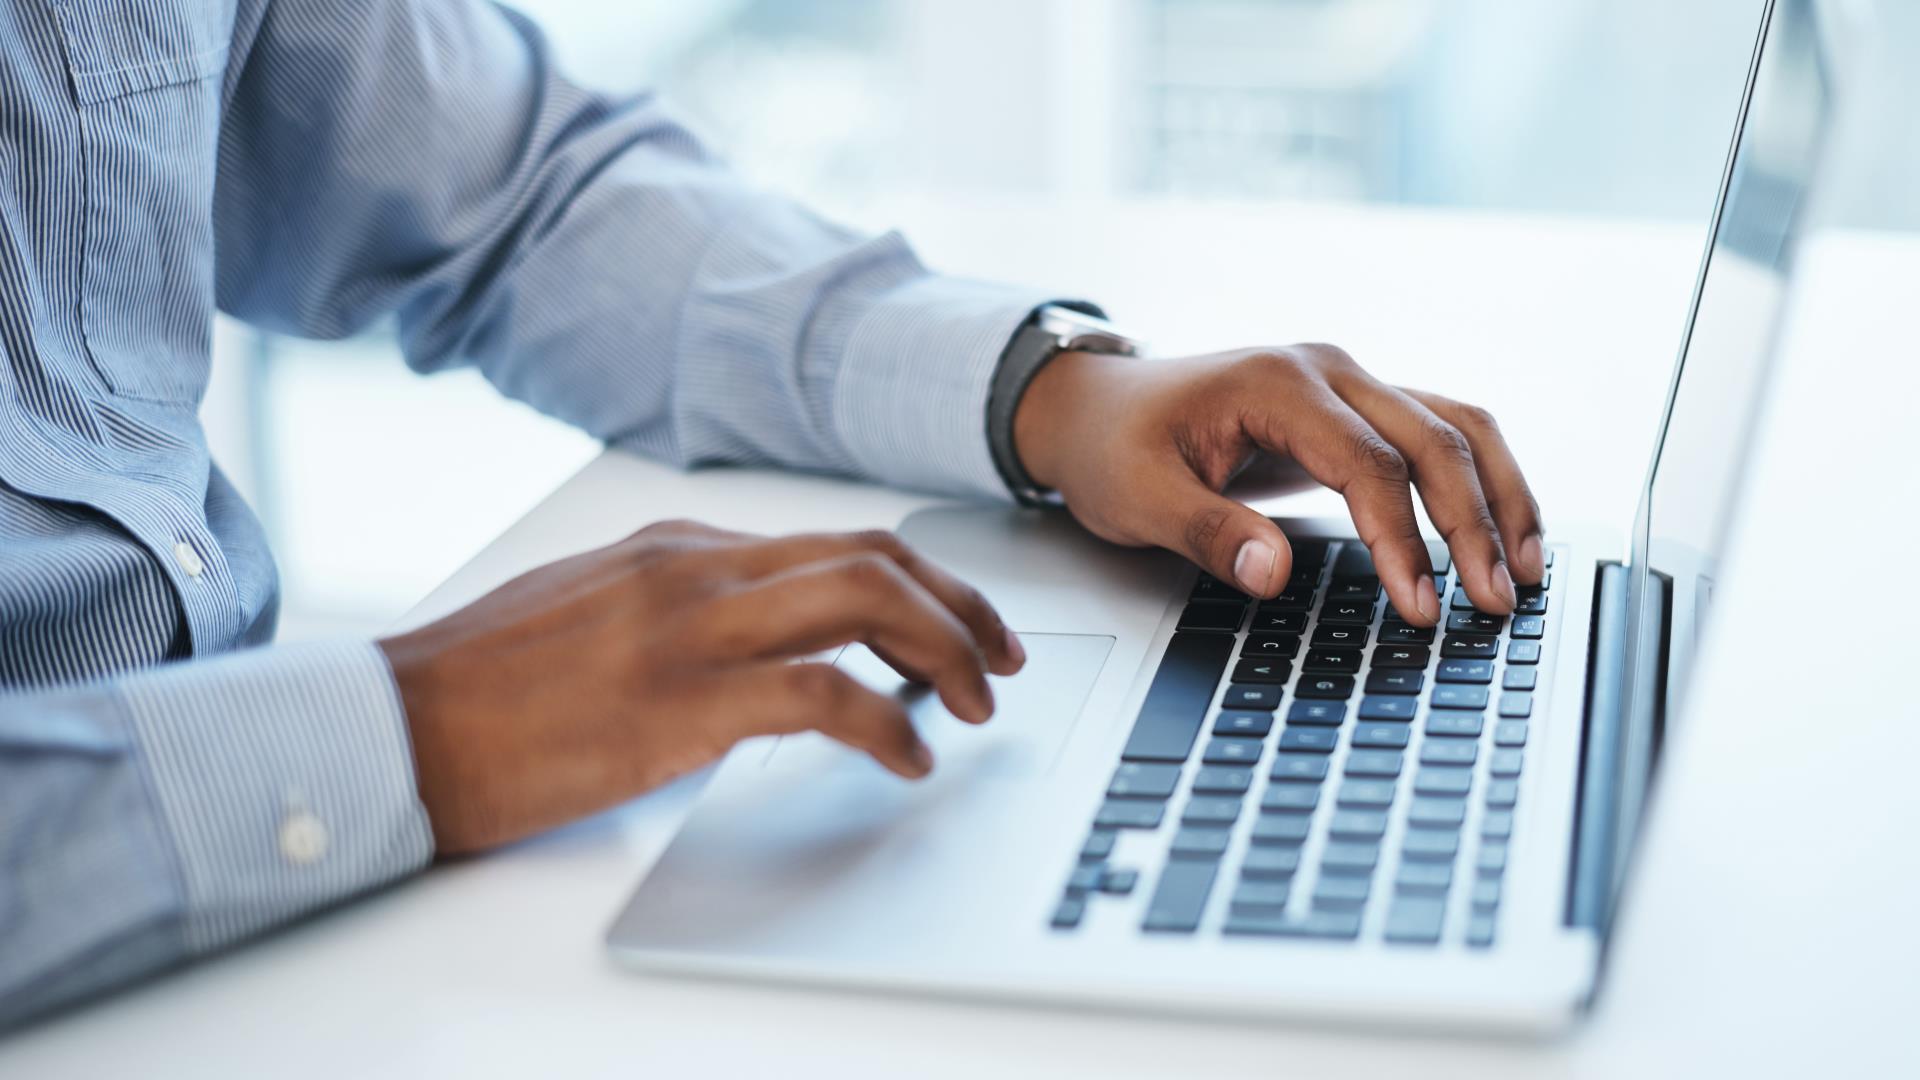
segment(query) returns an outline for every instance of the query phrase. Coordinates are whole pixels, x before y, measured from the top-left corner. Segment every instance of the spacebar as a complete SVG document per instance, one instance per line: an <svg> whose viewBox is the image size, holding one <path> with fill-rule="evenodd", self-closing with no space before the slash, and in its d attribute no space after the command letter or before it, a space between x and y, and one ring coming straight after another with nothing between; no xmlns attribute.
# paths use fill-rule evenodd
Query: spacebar
<svg viewBox="0 0 1920 1080"><path fill-rule="evenodd" d="M1125 761L1183 762L1190 752L1235 645L1234 635L1205 633L1176 633L1172 638L1147 693L1145 701L1122 756Z"/></svg>

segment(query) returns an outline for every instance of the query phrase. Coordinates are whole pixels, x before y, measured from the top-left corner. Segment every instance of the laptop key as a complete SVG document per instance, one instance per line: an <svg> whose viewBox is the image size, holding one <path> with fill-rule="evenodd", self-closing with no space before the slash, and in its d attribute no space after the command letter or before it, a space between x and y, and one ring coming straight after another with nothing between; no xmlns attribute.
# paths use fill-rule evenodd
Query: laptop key
<svg viewBox="0 0 1920 1080"><path fill-rule="evenodd" d="M1396 785L1392 780L1348 779L1341 784L1336 801L1339 807L1385 808L1394 802Z"/></svg>
<svg viewBox="0 0 1920 1080"><path fill-rule="evenodd" d="M1371 554L1366 546L1358 540L1349 539L1343 541L1334 564L1333 573L1335 577L1377 577L1377 572Z"/></svg>
<svg viewBox="0 0 1920 1080"><path fill-rule="evenodd" d="M1498 654L1499 639L1489 635L1460 633L1449 633L1443 640L1440 655L1444 658L1479 659L1491 659Z"/></svg>
<svg viewBox="0 0 1920 1080"><path fill-rule="evenodd" d="M1217 872L1217 864L1214 860L1179 859L1168 862L1159 879L1144 918L1143 929L1148 931L1190 933L1197 928Z"/></svg>
<svg viewBox="0 0 1920 1080"><path fill-rule="evenodd" d="M1189 826L1178 829L1171 846L1171 855L1177 859L1200 859L1215 860L1222 856L1230 843L1230 830L1219 827Z"/></svg>
<svg viewBox="0 0 1920 1080"><path fill-rule="evenodd" d="M1451 633L1498 634L1504 628L1506 620L1504 616L1481 613L1476 611L1457 611L1450 614L1446 622L1446 630Z"/></svg>
<svg viewBox="0 0 1920 1080"><path fill-rule="evenodd" d="M1078 865L1073 870L1065 887L1066 895L1073 896L1083 895L1098 888L1105 874L1104 865L1091 863Z"/></svg>
<svg viewBox="0 0 1920 1080"><path fill-rule="evenodd" d="M1323 701L1301 700L1293 703L1287 714L1287 721L1289 725L1299 724L1304 725L1339 726L1344 720L1347 706L1342 701Z"/></svg>
<svg viewBox="0 0 1920 1080"><path fill-rule="evenodd" d="M1332 674L1318 674L1310 676L1302 676L1295 688L1295 696L1301 698L1333 700L1343 700L1351 697L1355 687L1355 680L1352 675Z"/></svg>
<svg viewBox="0 0 1920 1080"><path fill-rule="evenodd" d="M1451 861L1458 852L1459 836L1455 830L1447 829L1409 828L1402 840L1401 849L1403 859L1421 861Z"/></svg>
<svg viewBox="0 0 1920 1080"><path fill-rule="evenodd" d="M1390 645L1383 641L1373 652L1371 666L1376 669L1389 668L1424 669L1431 660L1431 650L1425 647Z"/></svg>
<svg viewBox="0 0 1920 1080"><path fill-rule="evenodd" d="M1434 708L1457 709L1485 709L1489 700L1489 689L1483 686L1443 683L1434 687L1430 700Z"/></svg>
<svg viewBox="0 0 1920 1080"><path fill-rule="evenodd" d="M1435 639L1435 629L1401 623L1383 625L1379 637L1380 644L1409 645L1430 645Z"/></svg>
<svg viewBox="0 0 1920 1080"><path fill-rule="evenodd" d="M1492 840L1482 842L1475 860L1476 867L1482 875L1500 875L1504 870L1507 862L1508 850L1507 841Z"/></svg>
<svg viewBox="0 0 1920 1080"><path fill-rule="evenodd" d="M1249 790L1253 779L1253 769L1248 767L1222 766L1203 766L1195 774L1191 789L1197 794L1213 794L1240 795Z"/></svg>
<svg viewBox="0 0 1920 1080"><path fill-rule="evenodd" d="M1359 649L1314 647L1308 650L1302 662L1302 671L1309 673L1334 673L1350 675L1359 671L1362 665L1362 653Z"/></svg>
<svg viewBox="0 0 1920 1080"><path fill-rule="evenodd" d="M1098 811L1095 822L1096 827L1104 829L1132 828L1153 829L1159 827L1164 815L1164 804L1160 802L1135 799L1108 799Z"/></svg>
<svg viewBox="0 0 1920 1080"><path fill-rule="evenodd" d="M1516 748L1495 749L1490 756L1489 771L1494 777L1514 777L1520 774L1523 763L1523 750Z"/></svg>
<svg viewBox="0 0 1920 1080"><path fill-rule="evenodd" d="M1478 743L1472 740L1460 739L1431 739L1424 742L1420 754L1420 762L1424 765L1448 765L1471 766L1477 759Z"/></svg>
<svg viewBox="0 0 1920 1080"><path fill-rule="evenodd" d="M1112 853L1117 836L1115 831L1108 829L1098 829L1090 833L1079 854L1080 861L1097 862L1107 859Z"/></svg>
<svg viewBox="0 0 1920 1080"><path fill-rule="evenodd" d="M1490 660L1454 659L1443 659L1436 670L1436 681L1440 683L1473 684L1488 684L1492 682L1494 663Z"/></svg>
<svg viewBox="0 0 1920 1080"><path fill-rule="evenodd" d="M1189 756L1233 648L1233 639L1220 633L1175 633L1153 679L1122 756L1127 761L1182 762Z"/></svg>
<svg viewBox="0 0 1920 1080"><path fill-rule="evenodd" d="M1421 796L1415 798L1409 809L1408 821L1411 825L1438 828L1450 828L1457 829L1463 824L1466 811L1466 801L1462 798Z"/></svg>
<svg viewBox="0 0 1920 1080"><path fill-rule="evenodd" d="M1310 585L1297 587L1290 584L1288 588L1273 598L1261 601L1259 605L1259 611L1302 610L1310 608L1315 600L1316 590Z"/></svg>
<svg viewBox="0 0 1920 1080"><path fill-rule="evenodd" d="M1299 651L1301 639L1299 634L1258 632L1249 634L1241 647L1240 654L1242 658L1284 659L1293 657Z"/></svg>
<svg viewBox="0 0 1920 1080"><path fill-rule="evenodd" d="M1526 744L1529 726L1526 722L1517 720L1506 720L1496 724L1494 739L1496 747L1520 747Z"/></svg>
<svg viewBox="0 0 1920 1080"><path fill-rule="evenodd" d="M1488 807L1511 808L1517 804L1518 780L1496 778L1489 781L1486 799Z"/></svg>
<svg viewBox="0 0 1920 1080"><path fill-rule="evenodd" d="M1285 658L1242 657L1235 664L1231 678L1232 683L1266 683L1281 684L1289 680L1292 674L1292 662Z"/></svg>
<svg viewBox="0 0 1920 1080"><path fill-rule="evenodd" d="M1327 844L1322 854L1322 874L1348 875L1353 874L1363 875L1370 874L1377 864L1379 857L1379 844L1371 840L1334 840Z"/></svg>
<svg viewBox="0 0 1920 1080"><path fill-rule="evenodd" d="M1148 763L1124 762L1118 768L1111 781L1107 792L1108 796L1163 799L1171 796L1179 781L1181 770L1178 765Z"/></svg>
<svg viewBox="0 0 1920 1080"><path fill-rule="evenodd" d="M1481 819L1481 830L1483 838L1504 840L1510 838L1513 825L1513 810L1489 810Z"/></svg>
<svg viewBox="0 0 1920 1080"><path fill-rule="evenodd" d="M1471 893L1471 902L1474 908L1483 910L1497 907L1501 896L1502 884L1499 878L1480 878L1474 882Z"/></svg>
<svg viewBox="0 0 1920 1080"><path fill-rule="evenodd" d="M1295 781L1318 782L1326 778L1329 771L1328 758L1322 755L1289 753L1279 753L1274 759L1269 775L1272 781Z"/></svg>
<svg viewBox="0 0 1920 1080"><path fill-rule="evenodd" d="M1330 835L1342 839L1378 839L1385 834L1387 823L1387 813L1376 810L1342 809L1333 814L1329 825Z"/></svg>
<svg viewBox="0 0 1920 1080"><path fill-rule="evenodd" d="M1257 935L1338 940L1349 940L1357 937L1361 926L1361 917L1358 911L1318 909L1297 917L1275 914L1230 914L1224 928L1225 933L1233 935Z"/></svg>
<svg viewBox="0 0 1920 1080"><path fill-rule="evenodd" d="M1350 909L1362 907L1367 899L1370 891L1370 879L1365 876L1323 876L1317 881L1313 894L1313 900L1315 908L1337 908Z"/></svg>
<svg viewBox="0 0 1920 1080"><path fill-rule="evenodd" d="M1417 896L1402 896L1395 898L1389 909L1384 934L1385 939L1390 942L1406 944L1434 944L1439 940L1445 913L1444 900Z"/></svg>
<svg viewBox="0 0 1920 1080"><path fill-rule="evenodd" d="M1257 762L1262 754L1263 742L1258 739L1223 737L1216 737L1209 742L1203 755L1203 762L1210 765L1245 765Z"/></svg>
<svg viewBox="0 0 1920 1080"><path fill-rule="evenodd" d="M1407 721L1413 718L1417 710L1417 699L1409 697L1370 696L1362 699L1358 714L1362 720L1386 720Z"/></svg>
<svg viewBox="0 0 1920 1080"><path fill-rule="evenodd" d="M1072 929L1077 927L1083 919L1086 905L1084 900L1078 897L1068 896L1061 900L1051 915L1050 924L1054 929Z"/></svg>
<svg viewBox="0 0 1920 1080"><path fill-rule="evenodd" d="M1449 862L1424 862L1402 861L1396 875L1396 887L1403 892L1434 893L1444 894L1450 886L1453 865Z"/></svg>
<svg viewBox="0 0 1920 1080"><path fill-rule="evenodd" d="M1473 774L1470 768L1440 766L1423 766L1416 775L1414 789L1417 795L1462 796L1467 794L1471 788Z"/></svg>
<svg viewBox="0 0 1920 1080"><path fill-rule="evenodd" d="M1208 574L1202 573L1197 580L1190 594L1190 598L1195 601L1209 601L1245 604L1253 598L1238 588Z"/></svg>
<svg viewBox="0 0 1920 1080"><path fill-rule="evenodd" d="M1401 669L1377 669L1370 672L1365 684L1365 692L1369 694L1416 695L1423 689L1425 678L1424 671Z"/></svg>
<svg viewBox="0 0 1920 1080"><path fill-rule="evenodd" d="M1275 913L1285 908L1289 891L1289 885L1286 879L1274 880L1242 880L1236 887L1231 898L1230 907L1233 912Z"/></svg>
<svg viewBox="0 0 1920 1080"><path fill-rule="evenodd" d="M1405 749L1410 743L1411 725L1403 723L1368 723L1357 726L1351 741L1352 747L1375 749Z"/></svg>
<svg viewBox="0 0 1920 1080"><path fill-rule="evenodd" d="M1530 716L1532 705L1532 695L1526 692L1508 691L1502 693L1498 708L1499 715L1504 718L1515 719L1524 719Z"/></svg>
<svg viewBox="0 0 1920 1080"><path fill-rule="evenodd" d="M1182 823L1189 825L1231 825L1239 816L1241 802L1240 798L1217 796L1198 796L1189 800L1182 813Z"/></svg>
<svg viewBox="0 0 1920 1080"><path fill-rule="evenodd" d="M1250 737L1263 737L1270 732L1274 717L1271 712L1224 711L1216 717L1212 730L1214 734Z"/></svg>
<svg viewBox="0 0 1920 1080"><path fill-rule="evenodd" d="M1400 751L1384 750L1354 750L1349 752L1346 762L1345 772L1347 776L1372 777L1397 777L1402 769L1403 755Z"/></svg>
<svg viewBox="0 0 1920 1080"><path fill-rule="evenodd" d="M1378 599L1381 589L1381 585L1377 578L1336 578L1327 590L1327 598L1328 602L1353 603L1370 603Z"/></svg>
<svg viewBox="0 0 1920 1080"><path fill-rule="evenodd" d="M1244 684L1230 684L1222 697L1222 706L1228 708L1272 711L1278 708L1283 691L1279 685L1268 683L1248 683Z"/></svg>
<svg viewBox="0 0 1920 1080"><path fill-rule="evenodd" d="M1311 828L1311 817L1305 814L1293 813L1262 813L1256 818L1250 839L1256 844L1283 844L1296 845L1304 842Z"/></svg>
<svg viewBox="0 0 1920 1080"><path fill-rule="evenodd" d="M1280 812L1310 812L1317 807L1321 789L1316 785L1292 784L1282 783L1269 785L1263 793L1260 805L1262 810Z"/></svg>
<svg viewBox="0 0 1920 1080"><path fill-rule="evenodd" d="M1370 633L1369 627L1322 623L1316 628L1310 642L1314 646L1342 649L1362 649L1369 641Z"/></svg>
<svg viewBox="0 0 1920 1080"><path fill-rule="evenodd" d="M1302 610L1278 609L1263 608L1256 611L1249 627L1250 632L1263 633L1279 633L1298 634L1304 632L1307 620L1306 612Z"/></svg>
<svg viewBox="0 0 1920 1080"><path fill-rule="evenodd" d="M1484 722L1482 714L1474 712L1438 710L1429 714L1425 730L1428 735L1459 737L1478 737L1483 730Z"/></svg>
<svg viewBox="0 0 1920 1080"><path fill-rule="evenodd" d="M1537 615L1517 615L1514 620L1511 632L1512 637L1519 639L1537 639L1544 637L1545 627L1545 620L1543 616Z"/></svg>
<svg viewBox="0 0 1920 1080"><path fill-rule="evenodd" d="M1337 729L1318 727L1302 727L1288 726L1282 733L1279 743L1280 750L1319 753L1331 753L1338 743L1339 737Z"/></svg>
<svg viewBox="0 0 1920 1080"><path fill-rule="evenodd" d="M1538 679L1538 670L1532 667L1510 667L1503 672L1502 685L1503 689L1511 691L1530 691L1536 688Z"/></svg>
<svg viewBox="0 0 1920 1080"><path fill-rule="evenodd" d="M1233 604L1210 602L1194 602L1188 604L1180 617L1178 625L1180 630L1206 631L1232 633L1236 631L1245 615L1245 608Z"/></svg>
<svg viewBox="0 0 1920 1080"><path fill-rule="evenodd" d="M1137 870L1130 869L1109 869L1102 878L1099 887L1101 893L1120 896L1130 895L1137 883L1139 875Z"/></svg>
<svg viewBox="0 0 1920 1080"><path fill-rule="evenodd" d="M1370 625L1374 618L1376 603L1342 603L1328 602L1322 604L1319 617L1321 622L1363 626Z"/></svg>
<svg viewBox="0 0 1920 1080"><path fill-rule="evenodd" d="M1467 944L1477 948L1483 948L1492 945L1495 937L1495 920L1491 914L1475 913L1469 920L1467 934Z"/></svg>
<svg viewBox="0 0 1920 1080"><path fill-rule="evenodd" d="M1510 664L1520 664L1529 665L1539 663L1541 652L1541 644L1537 641L1516 640L1509 643L1507 654L1507 659Z"/></svg>
<svg viewBox="0 0 1920 1080"><path fill-rule="evenodd" d="M1296 847L1266 845L1250 847L1241 865L1241 876L1247 879L1273 879L1290 877L1297 871L1301 861L1301 849Z"/></svg>
<svg viewBox="0 0 1920 1080"><path fill-rule="evenodd" d="M1548 596L1542 589L1519 589L1515 611L1516 615L1543 615L1548 609Z"/></svg>

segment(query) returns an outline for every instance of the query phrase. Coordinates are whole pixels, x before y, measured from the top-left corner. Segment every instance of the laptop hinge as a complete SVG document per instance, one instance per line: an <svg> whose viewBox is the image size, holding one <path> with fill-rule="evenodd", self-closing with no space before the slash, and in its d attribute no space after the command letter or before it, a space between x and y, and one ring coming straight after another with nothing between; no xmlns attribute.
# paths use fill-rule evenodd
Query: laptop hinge
<svg viewBox="0 0 1920 1080"><path fill-rule="evenodd" d="M1627 706L1624 687L1629 644L1626 631L1629 584L1628 568L1618 563L1604 563L1598 568L1586 693L1585 718L1564 919L1565 925L1603 931L1611 894L1623 728Z"/></svg>

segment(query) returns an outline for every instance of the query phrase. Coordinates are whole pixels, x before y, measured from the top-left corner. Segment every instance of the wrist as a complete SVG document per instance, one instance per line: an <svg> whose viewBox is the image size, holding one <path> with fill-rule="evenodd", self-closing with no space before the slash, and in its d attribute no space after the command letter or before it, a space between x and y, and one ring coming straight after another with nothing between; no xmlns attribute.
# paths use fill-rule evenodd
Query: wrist
<svg viewBox="0 0 1920 1080"><path fill-rule="evenodd" d="M1036 374L1015 408L1012 429L1014 452L1033 482L1045 488L1057 490L1061 485L1067 449L1080 440L1075 428L1075 416L1084 414L1090 398L1098 391L1103 372L1110 374L1113 367L1130 362L1128 357L1074 350L1061 351Z"/></svg>

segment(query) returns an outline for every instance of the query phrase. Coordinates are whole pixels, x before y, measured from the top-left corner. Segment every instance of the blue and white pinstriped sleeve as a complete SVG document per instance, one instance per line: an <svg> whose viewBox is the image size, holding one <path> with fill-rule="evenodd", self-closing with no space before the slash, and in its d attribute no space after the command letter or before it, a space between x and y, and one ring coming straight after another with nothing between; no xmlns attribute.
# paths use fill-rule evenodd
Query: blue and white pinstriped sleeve
<svg viewBox="0 0 1920 1080"><path fill-rule="evenodd" d="M467 0L326 4L293 0L277 5L255 42L224 126L216 207L219 302L241 318L303 336L341 336L396 310L408 363L424 371L471 363L505 392L610 442L679 464L748 463L860 475L897 486L1008 499L989 452L985 404L994 367L1022 320L1056 295L930 274L898 235L869 236L834 224L735 175L655 97L614 98L576 86L559 71L537 26L513 11Z"/></svg>
<svg viewBox="0 0 1920 1080"><path fill-rule="evenodd" d="M386 661L370 643L314 643L244 652L190 664L168 665L107 683L0 698L0 820L6 821L0 867L0 1026L239 939L420 869L432 855L431 831L416 792L401 706Z"/></svg>

